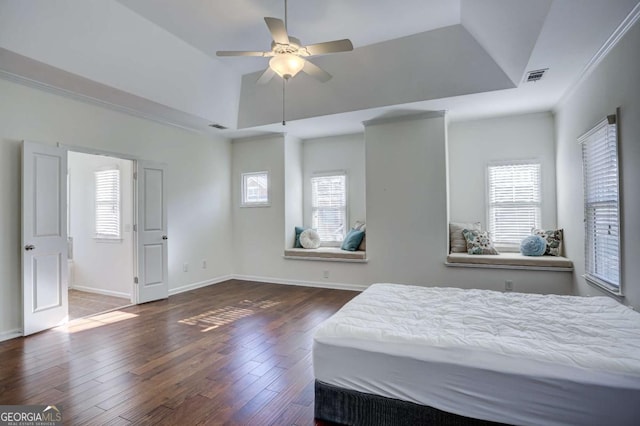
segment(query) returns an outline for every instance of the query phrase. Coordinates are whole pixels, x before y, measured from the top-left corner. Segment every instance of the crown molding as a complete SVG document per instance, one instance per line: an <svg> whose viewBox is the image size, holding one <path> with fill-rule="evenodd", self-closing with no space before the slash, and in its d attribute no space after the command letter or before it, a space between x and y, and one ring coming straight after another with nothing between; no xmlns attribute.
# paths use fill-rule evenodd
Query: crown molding
<svg viewBox="0 0 640 426"><path fill-rule="evenodd" d="M0 78L11 82L77 101L87 103L132 116L152 121L157 123L174 127L187 131L202 134L206 133L200 129L165 119L156 115L146 113L139 110L116 104L93 97L45 83L0 69Z"/></svg>
<svg viewBox="0 0 640 426"><path fill-rule="evenodd" d="M638 3L610 36L603 45L589 61L572 84L560 98L556 105L562 104L565 100L573 94L577 88L597 67L602 61L619 42L640 18L640 3Z"/></svg>

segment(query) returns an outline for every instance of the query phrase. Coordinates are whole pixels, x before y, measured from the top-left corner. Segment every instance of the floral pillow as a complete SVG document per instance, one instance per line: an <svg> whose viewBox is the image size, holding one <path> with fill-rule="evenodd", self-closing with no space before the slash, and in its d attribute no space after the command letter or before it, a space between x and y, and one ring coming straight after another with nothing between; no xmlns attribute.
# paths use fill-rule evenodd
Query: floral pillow
<svg viewBox="0 0 640 426"><path fill-rule="evenodd" d="M532 229L532 234L540 236L545 239L547 244L546 248L545 255L561 256L561 248L563 237L563 229L553 230L548 230L536 229Z"/></svg>
<svg viewBox="0 0 640 426"><path fill-rule="evenodd" d="M494 248L488 232L484 231L464 229L462 232L467 242L467 253L473 255L496 255L500 253Z"/></svg>

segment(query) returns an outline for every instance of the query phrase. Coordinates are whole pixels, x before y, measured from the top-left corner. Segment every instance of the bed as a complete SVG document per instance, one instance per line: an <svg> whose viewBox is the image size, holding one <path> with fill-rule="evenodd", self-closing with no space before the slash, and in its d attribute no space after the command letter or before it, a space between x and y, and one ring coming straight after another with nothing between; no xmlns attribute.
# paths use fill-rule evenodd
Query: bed
<svg viewBox="0 0 640 426"><path fill-rule="evenodd" d="M323 421L346 424L486 424L490 422L530 425L605 425L640 425L640 314L608 297L584 297L528 294L449 288L432 288L391 284L373 284L320 326L313 339L313 364L316 381L316 419Z"/></svg>

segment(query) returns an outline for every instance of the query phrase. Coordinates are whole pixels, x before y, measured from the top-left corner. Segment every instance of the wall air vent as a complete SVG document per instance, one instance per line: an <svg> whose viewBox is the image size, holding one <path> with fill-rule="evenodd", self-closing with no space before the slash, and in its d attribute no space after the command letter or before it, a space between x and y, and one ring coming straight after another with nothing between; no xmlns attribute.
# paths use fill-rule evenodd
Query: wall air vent
<svg viewBox="0 0 640 426"><path fill-rule="evenodd" d="M544 69L542 69L531 71L530 71L526 73L525 82L535 82L540 80L546 72L548 68Z"/></svg>
<svg viewBox="0 0 640 426"><path fill-rule="evenodd" d="M221 130L225 130L228 128L224 126L216 123L211 123L213 124L209 124L209 127L215 128Z"/></svg>

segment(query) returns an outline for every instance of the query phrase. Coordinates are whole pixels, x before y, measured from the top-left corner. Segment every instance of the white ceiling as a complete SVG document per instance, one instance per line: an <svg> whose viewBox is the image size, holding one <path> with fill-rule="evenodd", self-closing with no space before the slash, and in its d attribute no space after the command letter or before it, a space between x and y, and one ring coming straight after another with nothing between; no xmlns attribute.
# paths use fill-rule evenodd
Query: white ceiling
<svg viewBox="0 0 640 426"><path fill-rule="evenodd" d="M323 85L302 74L289 83L290 120L283 130L276 107L281 100L274 84L254 88L258 73L267 66L267 58L216 58L216 50L268 50L271 39L263 20L264 16L283 17L283 0L32 0L25 2L0 0L0 75L70 93L149 118L228 137L241 137L284 130L303 138L362 131L361 122L395 111L448 110L451 120L551 110L585 72L603 46L625 20L640 13L638 0L289 0L288 31L306 44L350 37L356 51L312 59L335 76ZM550 68L542 82L522 83L526 70ZM221 132L206 127L214 121L231 128Z"/></svg>
<svg viewBox="0 0 640 426"><path fill-rule="evenodd" d="M398 0L394 1L348 0L288 0L288 32L306 44L310 44L344 38L351 39L355 48L460 23L460 0ZM270 50L271 39L263 18L268 17L284 18L284 0L236 0L230 1L176 0L117 0L122 4L192 45L213 58L217 50ZM244 74L265 68L266 60L262 58L225 58L230 66Z"/></svg>

